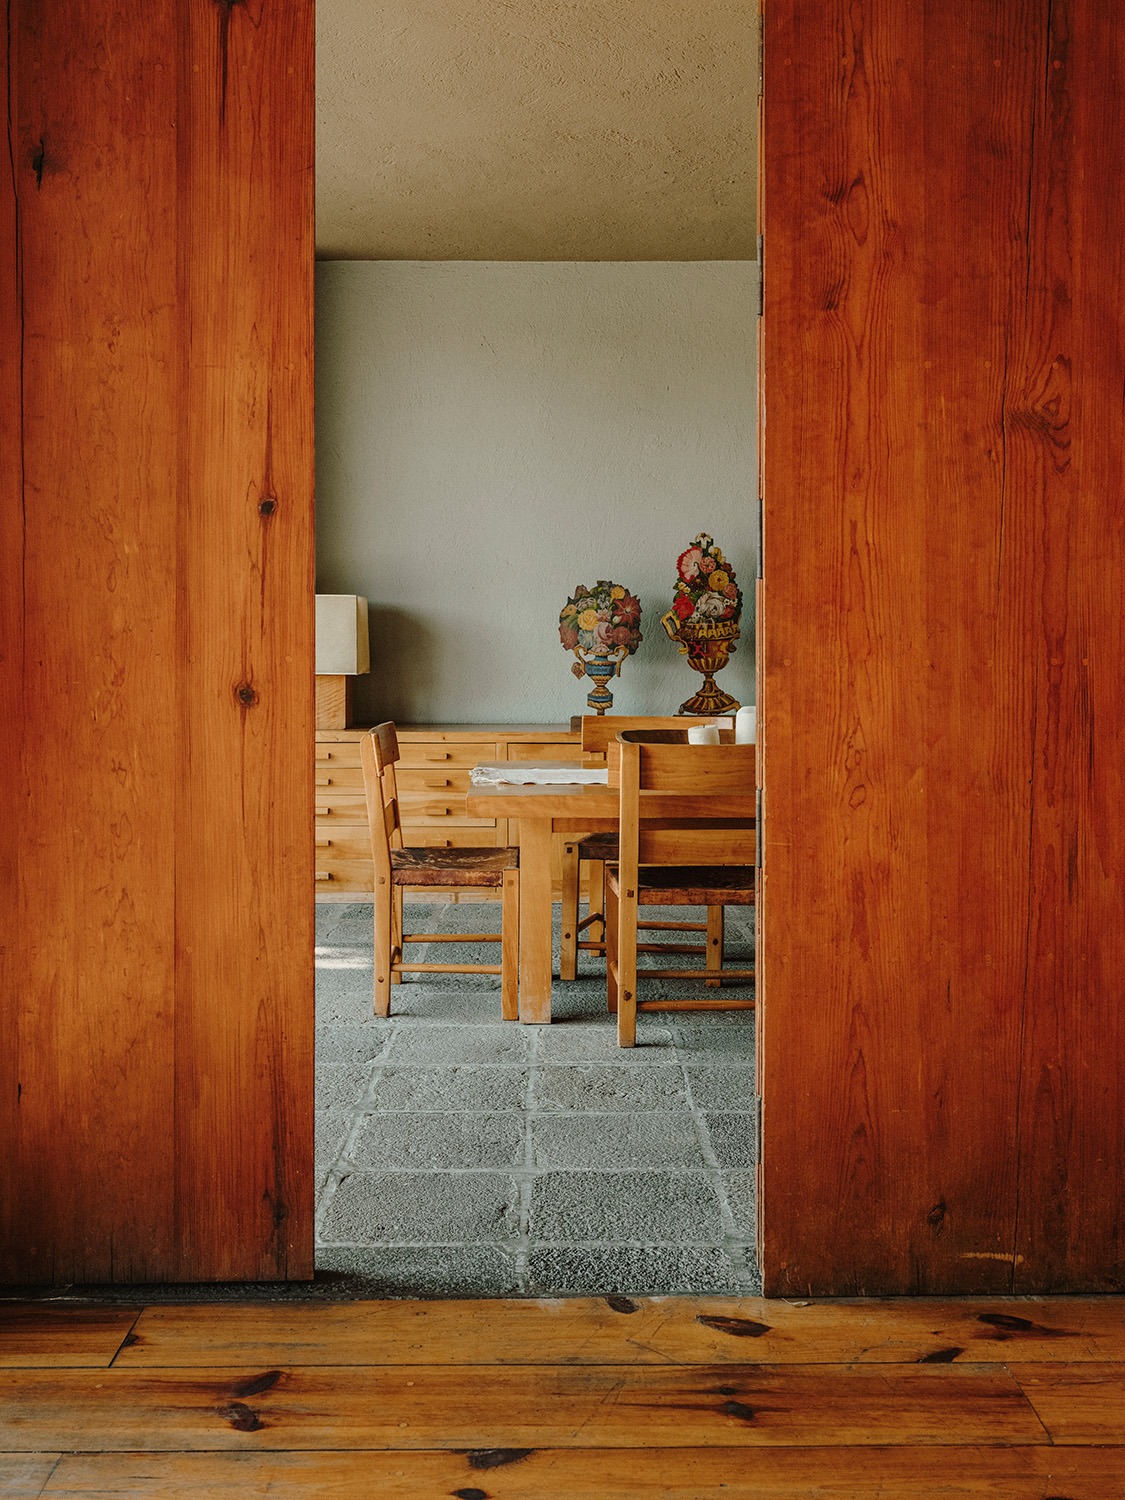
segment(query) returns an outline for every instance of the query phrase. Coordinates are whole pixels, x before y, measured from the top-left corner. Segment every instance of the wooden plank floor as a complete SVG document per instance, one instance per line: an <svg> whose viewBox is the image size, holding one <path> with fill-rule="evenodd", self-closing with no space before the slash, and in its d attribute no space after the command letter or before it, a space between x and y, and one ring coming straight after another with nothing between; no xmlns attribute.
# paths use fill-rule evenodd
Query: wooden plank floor
<svg viewBox="0 0 1125 1500"><path fill-rule="evenodd" d="M216 1304L116 1308L0 1303L0 1495L7 1499L149 1497L419 1500L447 1496L470 1500L792 1500L990 1496L995 1500L1125 1500L1125 1298L794 1302L684 1298L610 1300Z"/></svg>

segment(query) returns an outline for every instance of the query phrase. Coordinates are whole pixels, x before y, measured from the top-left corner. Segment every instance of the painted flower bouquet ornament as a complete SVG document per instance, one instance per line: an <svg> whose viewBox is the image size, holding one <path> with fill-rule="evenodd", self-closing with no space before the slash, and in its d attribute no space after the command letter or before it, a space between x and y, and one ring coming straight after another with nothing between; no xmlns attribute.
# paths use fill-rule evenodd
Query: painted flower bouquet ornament
<svg viewBox="0 0 1125 1500"><path fill-rule="evenodd" d="M740 706L737 700L717 687L712 675L727 664L740 634L742 594L735 581L735 571L708 534L701 532L677 560L677 578L672 606L661 622L670 638L676 641L691 667L705 676L701 689L679 707L680 715L705 716L730 714Z"/></svg>
<svg viewBox="0 0 1125 1500"><path fill-rule="evenodd" d="M587 696L587 704L600 716L612 706L612 695L605 684L619 673L624 659L636 651L643 638L640 629L641 607L638 599L623 586L600 579L592 589L580 584L560 613L559 634L563 648L574 653L573 674L578 678L589 677L594 684Z"/></svg>

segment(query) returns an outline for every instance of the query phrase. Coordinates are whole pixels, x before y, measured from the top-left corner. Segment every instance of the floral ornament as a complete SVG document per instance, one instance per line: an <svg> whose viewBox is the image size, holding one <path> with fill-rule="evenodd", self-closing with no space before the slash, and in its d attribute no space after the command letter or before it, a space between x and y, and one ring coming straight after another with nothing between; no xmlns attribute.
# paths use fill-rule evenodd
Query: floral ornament
<svg viewBox="0 0 1125 1500"><path fill-rule="evenodd" d="M640 628L641 607L638 599L622 586L602 579L591 588L579 585L560 613L559 636L564 649L596 655L620 654L621 658L635 653L643 638ZM581 665L577 661L573 669L576 676L585 675Z"/></svg>
<svg viewBox="0 0 1125 1500"><path fill-rule="evenodd" d="M739 619L742 606L742 594L735 580L735 570L707 533L699 533L692 545L683 551L677 560L677 578L672 608L680 625Z"/></svg>
<svg viewBox="0 0 1125 1500"><path fill-rule="evenodd" d="M578 679L588 675L595 686L587 695L587 704L601 716L612 706L612 696L606 685L609 678L619 675L622 661L636 651L643 638L640 629L641 606L638 599L621 585L600 579L592 589L579 585L559 615L559 636L563 647L576 655L571 670Z"/></svg>

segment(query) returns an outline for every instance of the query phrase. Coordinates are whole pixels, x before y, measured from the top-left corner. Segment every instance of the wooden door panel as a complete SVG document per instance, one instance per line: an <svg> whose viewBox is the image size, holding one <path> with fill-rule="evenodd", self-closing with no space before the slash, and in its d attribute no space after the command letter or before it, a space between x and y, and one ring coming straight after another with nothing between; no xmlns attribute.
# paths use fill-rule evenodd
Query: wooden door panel
<svg viewBox="0 0 1125 1500"><path fill-rule="evenodd" d="M765 7L765 697L766 762L762 1245L768 1291L819 1293L1094 1289L1120 1285L1122 1268L1112 1235L1121 1189L1105 1165L1122 1154L1117 995L1124 977L1122 840L1109 809L1118 797L1123 695L1109 663L1120 659L1121 615L1110 580L1121 570L1122 339L1105 335L1122 302L1120 198L1093 187L1120 172L1123 41L1084 4L842 3L822 7L772 0ZM1079 77L1066 37L1078 27L1084 37Z"/></svg>
<svg viewBox="0 0 1125 1500"><path fill-rule="evenodd" d="M311 7L215 6L200 0L168 9L96 0L36 7L15 0L7 29L12 179L0 189L3 474L0 572L4 633L0 668L6 769L0 824L4 1053L0 1279L22 1283L311 1275L312 784L311 311Z"/></svg>

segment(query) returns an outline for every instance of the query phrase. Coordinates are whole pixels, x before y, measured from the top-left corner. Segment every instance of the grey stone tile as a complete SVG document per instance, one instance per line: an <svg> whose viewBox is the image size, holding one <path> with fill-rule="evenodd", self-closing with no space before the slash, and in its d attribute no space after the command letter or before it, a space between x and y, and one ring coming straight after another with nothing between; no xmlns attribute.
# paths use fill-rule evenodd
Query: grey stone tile
<svg viewBox="0 0 1125 1500"><path fill-rule="evenodd" d="M316 1020L318 1025L358 1023L373 1019L373 973L371 965L351 967L320 967L318 962L315 989Z"/></svg>
<svg viewBox="0 0 1125 1500"><path fill-rule="evenodd" d="M519 1291L519 1281L511 1253L490 1244L459 1245L453 1255L448 1247L408 1246L377 1246L357 1248L348 1246L321 1246L316 1253L317 1271L335 1272L364 1283L363 1295L376 1297L503 1296Z"/></svg>
<svg viewBox="0 0 1125 1500"><path fill-rule="evenodd" d="M666 1028L649 1027L643 1031L643 1045L635 1048L622 1048L617 1045L615 1018L605 1013L600 1020L593 1022L580 1021L570 1024L554 1024L537 1030L538 1060L542 1062L571 1062L592 1061L651 1067L654 1061L653 1052L661 1051L665 1054L659 1061L671 1064L676 1062L672 1033Z"/></svg>
<svg viewBox="0 0 1125 1500"><path fill-rule="evenodd" d="M680 1067L658 1066L643 1070L632 1064L590 1064L550 1065L539 1070L535 1085L536 1104L539 1109L590 1112L610 1110L641 1111L666 1110L687 1107Z"/></svg>
<svg viewBox="0 0 1125 1500"><path fill-rule="evenodd" d="M753 1066L717 1066L697 1067L688 1065L686 1071L691 1095L696 1108L704 1110L735 1111L756 1111L755 1075Z"/></svg>
<svg viewBox="0 0 1125 1500"><path fill-rule="evenodd" d="M337 1158L351 1127L352 1122L349 1116L341 1114L337 1115L318 1114L315 1121L315 1141L314 1148L316 1173L319 1181L323 1181Z"/></svg>
<svg viewBox="0 0 1125 1500"><path fill-rule="evenodd" d="M318 1067L336 1066L348 1063L366 1063L377 1057L389 1039L390 1029L385 1022L373 1019L359 1023L346 1023L318 1027L316 1035L316 1062Z"/></svg>
<svg viewBox="0 0 1125 1500"><path fill-rule="evenodd" d="M676 1017L670 1024L677 1046L688 1065L710 1063L717 1066L731 1064L744 1065L755 1060L755 1029L753 1010L722 1012L709 1016L690 1014Z"/></svg>
<svg viewBox="0 0 1125 1500"><path fill-rule="evenodd" d="M433 1026L400 1029L396 1034L386 1054L386 1062L391 1065L454 1065L472 1062L521 1065L529 1061L530 1041L527 1032L518 1022L506 1022L493 1027L477 1026Z"/></svg>
<svg viewBox="0 0 1125 1500"><path fill-rule="evenodd" d="M502 1019L499 987L471 987L457 983L463 976L442 976L441 985L408 976L402 984L392 989L392 1017L406 1025L512 1025Z"/></svg>
<svg viewBox="0 0 1125 1500"><path fill-rule="evenodd" d="M712 1180L700 1173L553 1171L540 1174L533 1182L531 1231L534 1241L630 1241L646 1243L722 1242L721 1208Z"/></svg>
<svg viewBox="0 0 1125 1500"><path fill-rule="evenodd" d="M720 1246L690 1246L660 1245L648 1248L620 1246L557 1245L533 1248L528 1261L528 1291L541 1296L590 1295L623 1295L627 1296L707 1294L738 1295L747 1289L726 1252Z"/></svg>
<svg viewBox="0 0 1125 1500"><path fill-rule="evenodd" d="M458 1168L512 1167L521 1164L523 1156L523 1120L515 1114L458 1113L413 1113L383 1114L366 1117L350 1157L360 1169L414 1168L435 1170Z"/></svg>
<svg viewBox="0 0 1125 1500"><path fill-rule="evenodd" d="M333 1198L322 1228L322 1242L372 1246L380 1243L453 1244L468 1242L495 1242L515 1238L519 1228L519 1190L512 1178L500 1173L403 1172L399 1173L355 1173L342 1180Z"/></svg>
<svg viewBox="0 0 1125 1500"><path fill-rule="evenodd" d="M324 1067L317 1070L315 1089L316 1108L318 1113L328 1114L356 1110L367 1095L372 1066L366 1063Z"/></svg>
<svg viewBox="0 0 1125 1500"><path fill-rule="evenodd" d="M722 1181L736 1232L740 1237L752 1242L756 1235L756 1173L751 1172L731 1172L724 1174Z"/></svg>
<svg viewBox="0 0 1125 1500"><path fill-rule="evenodd" d="M756 1117L747 1113L711 1113L703 1115L712 1151L719 1166L723 1168L753 1168L756 1164L758 1155Z"/></svg>
<svg viewBox="0 0 1125 1500"><path fill-rule="evenodd" d="M446 1067L402 1067L386 1066L376 1068L374 1075L372 1108L381 1111L451 1111L456 1110L523 1111L530 1072L526 1069L486 1066Z"/></svg>
<svg viewBox="0 0 1125 1500"><path fill-rule="evenodd" d="M695 1121L687 1113L614 1113L609 1114L540 1116L531 1120L535 1166L568 1169L706 1168Z"/></svg>

